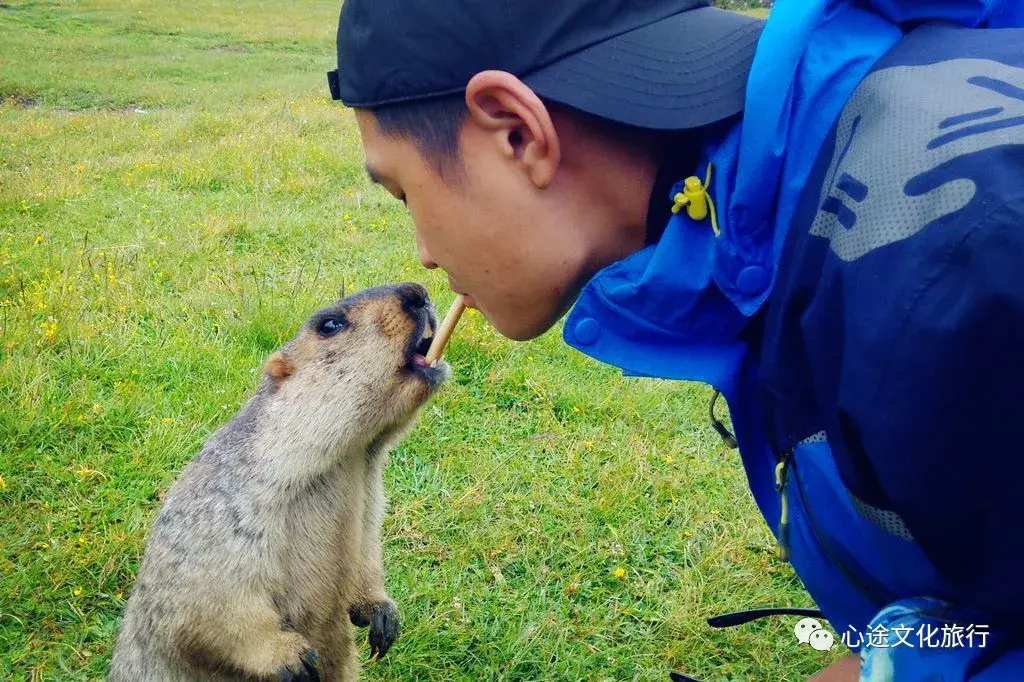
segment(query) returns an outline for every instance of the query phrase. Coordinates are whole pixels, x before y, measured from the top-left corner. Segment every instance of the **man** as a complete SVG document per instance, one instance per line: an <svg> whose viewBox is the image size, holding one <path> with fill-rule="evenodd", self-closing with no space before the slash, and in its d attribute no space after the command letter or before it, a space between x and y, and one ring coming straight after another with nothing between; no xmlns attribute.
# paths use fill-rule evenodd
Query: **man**
<svg viewBox="0 0 1024 682"><path fill-rule="evenodd" d="M823 679L1024 679L1024 544L1020 528L1024 497L1017 492L1024 466L1014 434L1022 418L1024 320L1024 30L1024 10L1016 0L907 1L793 0L778 3L767 23L688 0L431 0L345 0L338 30L338 70L328 75L333 96L355 109L370 174L411 211L423 266L444 268L452 285L502 333L513 339L534 339L567 313L563 336L570 345L631 375L704 381L728 401L736 440L718 421L715 427L739 450L755 500L810 594L854 654L820 674Z"/></svg>

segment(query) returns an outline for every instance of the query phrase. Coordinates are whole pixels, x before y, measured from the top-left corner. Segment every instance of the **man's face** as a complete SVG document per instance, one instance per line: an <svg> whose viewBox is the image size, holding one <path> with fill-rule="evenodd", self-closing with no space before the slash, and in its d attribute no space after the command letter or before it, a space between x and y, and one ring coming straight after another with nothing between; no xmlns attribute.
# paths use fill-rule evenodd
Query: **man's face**
<svg viewBox="0 0 1024 682"><path fill-rule="evenodd" d="M465 125L460 140L460 159L452 163L459 168L441 173L426 162L413 142L382 134L371 111L355 112L371 176L408 207L415 226L420 261L427 268L441 267L448 275L453 290L467 295L467 305L478 308L502 335L519 340L534 338L549 329L569 307L591 271L587 239L577 228L581 216L573 214L572 188L555 184L540 190L521 170L520 166L494 145L494 133Z"/></svg>

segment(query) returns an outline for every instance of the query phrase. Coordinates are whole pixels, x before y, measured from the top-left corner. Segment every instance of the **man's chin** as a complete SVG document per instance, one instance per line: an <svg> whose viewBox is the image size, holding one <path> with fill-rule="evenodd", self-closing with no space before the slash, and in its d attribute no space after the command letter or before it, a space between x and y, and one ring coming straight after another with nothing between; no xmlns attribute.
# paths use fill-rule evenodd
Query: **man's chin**
<svg viewBox="0 0 1024 682"><path fill-rule="evenodd" d="M537 319L507 318L501 315L493 316L488 313L486 309L480 308L481 314L487 319L489 324L501 335L513 341L528 341L538 338L550 330L558 321L561 315L557 315L550 318Z"/></svg>

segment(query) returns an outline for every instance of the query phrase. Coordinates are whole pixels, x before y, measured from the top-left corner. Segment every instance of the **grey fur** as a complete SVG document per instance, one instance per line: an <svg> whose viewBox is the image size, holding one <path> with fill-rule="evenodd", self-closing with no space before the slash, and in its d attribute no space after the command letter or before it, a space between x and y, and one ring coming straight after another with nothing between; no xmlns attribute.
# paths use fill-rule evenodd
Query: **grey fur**
<svg viewBox="0 0 1024 682"><path fill-rule="evenodd" d="M384 587L379 528L385 511L382 476L388 453L414 425L421 406L449 375L447 365L421 372L408 369L412 345L436 320L422 288L408 284L365 290L317 313L291 341L269 359L263 381L247 404L208 439L200 453L186 466L165 499L150 532L112 660L109 682L223 682L239 680L315 680L338 682L358 679L359 670L352 622L371 626L371 650L383 656L399 632L397 609ZM332 311L345 316L351 327L332 337L322 338L313 323Z"/></svg>

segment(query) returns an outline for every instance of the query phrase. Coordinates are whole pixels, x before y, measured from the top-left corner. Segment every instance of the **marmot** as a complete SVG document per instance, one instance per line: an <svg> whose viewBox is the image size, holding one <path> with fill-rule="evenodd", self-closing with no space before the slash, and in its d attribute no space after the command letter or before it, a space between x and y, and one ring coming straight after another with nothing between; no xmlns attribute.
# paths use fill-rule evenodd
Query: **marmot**
<svg viewBox="0 0 1024 682"><path fill-rule="evenodd" d="M109 678L110 682L176 682L244 680L356 680L359 672L352 625L369 626L372 655L383 656L398 634L398 613L383 583L380 530L385 505L381 473L388 453L415 423L420 407L451 373L443 361L429 367L424 358L436 326L436 314L424 287L409 283L366 289L313 314L293 339L268 358L257 392L237 414L210 437L167 494L151 530L114 651Z"/></svg>

